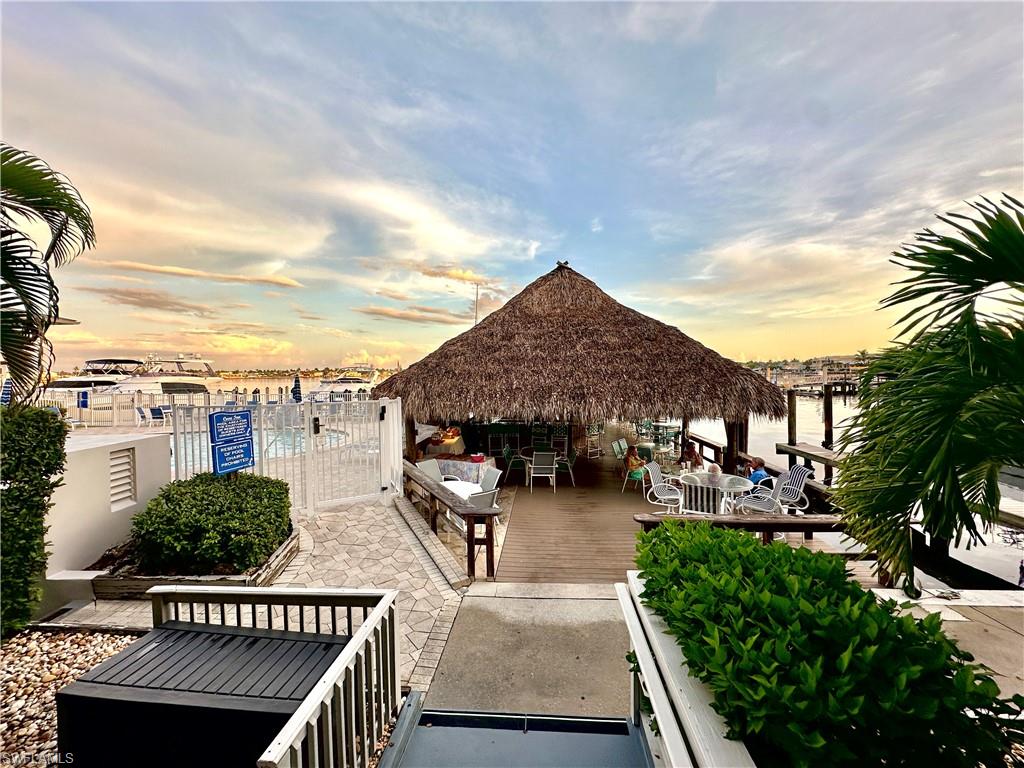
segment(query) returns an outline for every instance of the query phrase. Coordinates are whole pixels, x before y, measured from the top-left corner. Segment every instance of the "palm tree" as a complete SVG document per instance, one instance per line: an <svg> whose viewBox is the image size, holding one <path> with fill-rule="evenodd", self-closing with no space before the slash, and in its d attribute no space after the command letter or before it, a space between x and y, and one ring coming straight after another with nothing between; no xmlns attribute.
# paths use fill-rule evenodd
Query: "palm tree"
<svg viewBox="0 0 1024 768"><path fill-rule="evenodd" d="M68 179L28 152L0 143L0 301L0 351L10 370L14 400L21 402L29 400L48 373L53 359L52 349L45 332L58 316L59 293L50 273L50 266L60 266L95 244L95 232L89 209ZM44 222L50 230L50 240L43 251L23 229L24 224L30 221Z"/></svg>
<svg viewBox="0 0 1024 768"><path fill-rule="evenodd" d="M895 343L869 362L862 375L858 412L838 446L849 453L842 463L834 500L841 509L851 535L878 553L879 563L911 593L915 592L910 527L913 519L931 536L944 541L983 543L981 531L998 519L1000 494L997 482L1002 466L1024 463L1024 225L1024 205L1007 195L997 204L986 199L970 205L980 217L951 214L937 217L955 231L941 235L928 228L916 234L915 241L893 254L893 261L911 272L881 304L886 307L909 307L897 323L902 328Z"/></svg>

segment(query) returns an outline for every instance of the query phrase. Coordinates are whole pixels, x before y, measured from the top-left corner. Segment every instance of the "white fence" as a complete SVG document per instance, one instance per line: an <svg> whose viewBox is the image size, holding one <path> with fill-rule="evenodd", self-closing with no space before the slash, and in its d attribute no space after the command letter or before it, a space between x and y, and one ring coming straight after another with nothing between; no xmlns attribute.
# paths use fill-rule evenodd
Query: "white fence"
<svg viewBox="0 0 1024 768"><path fill-rule="evenodd" d="M40 398L40 405L61 407L69 417L83 424L99 427L119 427L142 426L142 418L137 412L136 408L142 408L148 424L149 408L172 408L176 406L272 405L291 403L291 396L288 390L279 387L275 389L267 388L240 389L199 393L160 394L138 392L96 393L90 390L44 390ZM316 393L316 402L362 402L371 402L367 393ZM79 407L79 394L83 391L88 392L88 407ZM313 397L313 393L308 393L306 399Z"/></svg>
<svg viewBox="0 0 1024 768"><path fill-rule="evenodd" d="M174 473L177 480L212 470L209 427L209 414L216 411L248 409L252 414L255 467L250 471L289 482L294 507L310 509L346 499L399 490L401 486L403 425L400 400L353 400L348 401L230 405L176 405L172 408Z"/></svg>

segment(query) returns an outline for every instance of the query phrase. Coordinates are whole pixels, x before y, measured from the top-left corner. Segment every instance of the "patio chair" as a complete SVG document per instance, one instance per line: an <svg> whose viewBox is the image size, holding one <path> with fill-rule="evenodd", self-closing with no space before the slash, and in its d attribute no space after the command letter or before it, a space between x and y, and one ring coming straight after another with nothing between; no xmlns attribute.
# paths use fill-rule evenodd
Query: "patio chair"
<svg viewBox="0 0 1024 768"><path fill-rule="evenodd" d="M689 512L694 513L717 514L721 513L724 494L720 488L705 485L695 477L683 474L680 478L680 512L685 513Z"/></svg>
<svg viewBox="0 0 1024 768"><path fill-rule="evenodd" d="M575 451L570 451L568 456L558 456L556 459L556 471L568 471L572 485L575 487L573 468L577 458L577 455Z"/></svg>
<svg viewBox="0 0 1024 768"><path fill-rule="evenodd" d="M417 463L417 467L421 470L437 483L442 483L446 480L461 480L457 476L451 475L442 475L439 465L436 459L429 459Z"/></svg>
<svg viewBox="0 0 1024 768"><path fill-rule="evenodd" d="M638 445L637 450L639 457L650 463L654 461L654 456L652 448L650 446Z"/></svg>
<svg viewBox="0 0 1024 768"><path fill-rule="evenodd" d="M625 438L619 438L612 443L612 449L616 459L620 460L624 459L628 445Z"/></svg>
<svg viewBox="0 0 1024 768"><path fill-rule="evenodd" d="M681 491L679 486L666 482L659 465L652 462L645 466L650 482L650 487L647 491L647 499L649 503L670 508L678 508L681 500Z"/></svg>
<svg viewBox="0 0 1024 768"><path fill-rule="evenodd" d="M556 482L556 453L549 451L537 451L528 465L529 483L531 494L533 489L533 482L535 477L545 477L550 480L553 492L557 493Z"/></svg>
<svg viewBox="0 0 1024 768"><path fill-rule="evenodd" d="M154 406L148 409L150 415L149 422L150 426L163 425L165 422L165 417L162 408Z"/></svg>
<svg viewBox="0 0 1024 768"><path fill-rule="evenodd" d="M488 467L485 471L482 479L480 483L483 492L488 493L486 492L496 491L498 481L502 473L502 471L492 467Z"/></svg>
<svg viewBox="0 0 1024 768"><path fill-rule="evenodd" d="M790 509L801 513L809 507L809 500L803 490L812 471L805 466L797 465L779 475L769 490L765 484L772 478L766 478L748 494L737 499L734 506L738 511L751 512L782 513Z"/></svg>
<svg viewBox="0 0 1024 768"><path fill-rule="evenodd" d="M568 454L569 432L568 425L563 423L553 425L551 433L551 445L556 451L563 455Z"/></svg>
<svg viewBox="0 0 1024 768"><path fill-rule="evenodd" d="M632 470L627 470L620 493L624 492L625 488L630 480L640 483L641 491L645 486L645 473L646 467L642 467Z"/></svg>
<svg viewBox="0 0 1024 768"><path fill-rule="evenodd" d="M136 415L136 427L148 426L149 419L145 411L142 407L136 406L134 410Z"/></svg>
<svg viewBox="0 0 1024 768"><path fill-rule="evenodd" d="M173 406L163 405L159 407L163 415L164 421L169 424L173 424Z"/></svg>
<svg viewBox="0 0 1024 768"><path fill-rule="evenodd" d="M733 502L732 508L735 513L784 513L784 508L780 500L780 495L788 480L788 472L782 472L770 490L758 485L748 494L740 497Z"/></svg>
<svg viewBox="0 0 1024 768"><path fill-rule="evenodd" d="M528 462L525 457L515 453L511 447L506 444L503 449L503 454L506 467L505 472L507 481L512 471L517 467L522 469L524 473L524 481L528 479Z"/></svg>
<svg viewBox="0 0 1024 768"><path fill-rule="evenodd" d="M495 490L471 494L467 500L474 507L480 509L497 509L496 498L499 490ZM464 536L468 527L464 519L449 510L445 510L445 519ZM486 528L485 523L477 523L475 534L482 543L486 534Z"/></svg>
<svg viewBox="0 0 1024 768"><path fill-rule="evenodd" d="M472 494L468 498L469 503L475 507L481 509L492 509L497 508L496 501L499 489L495 489Z"/></svg>

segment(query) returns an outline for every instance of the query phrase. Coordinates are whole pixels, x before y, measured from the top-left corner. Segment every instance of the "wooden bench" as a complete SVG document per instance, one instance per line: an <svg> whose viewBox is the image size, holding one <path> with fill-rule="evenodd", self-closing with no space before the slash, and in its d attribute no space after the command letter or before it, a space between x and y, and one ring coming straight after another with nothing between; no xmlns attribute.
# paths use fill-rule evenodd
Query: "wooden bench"
<svg viewBox="0 0 1024 768"><path fill-rule="evenodd" d="M653 529L667 519L688 523L707 521L717 527L732 528L760 532L763 544L771 543L774 532L800 532L806 534L817 532L841 532L845 530L845 525L840 516L829 514L801 515L777 514L723 514L689 513L682 515L645 513L634 514L633 519L640 524L645 532Z"/></svg>

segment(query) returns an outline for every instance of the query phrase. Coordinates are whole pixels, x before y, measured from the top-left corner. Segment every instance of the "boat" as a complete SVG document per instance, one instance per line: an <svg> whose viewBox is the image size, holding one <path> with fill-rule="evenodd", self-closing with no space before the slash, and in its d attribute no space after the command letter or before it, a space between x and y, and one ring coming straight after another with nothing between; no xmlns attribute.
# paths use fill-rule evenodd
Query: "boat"
<svg viewBox="0 0 1024 768"><path fill-rule="evenodd" d="M49 382L46 386L46 390L90 390L96 392L108 392L113 386L128 379L144 370L146 361L129 358L103 358L101 359L87 360L78 374L57 379Z"/></svg>
<svg viewBox="0 0 1024 768"><path fill-rule="evenodd" d="M175 356L163 356L151 354L147 356L142 369L135 374L115 384L109 391L117 393L174 394L206 393L210 391L210 387L220 384L223 380L212 367L212 361L196 355L179 354Z"/></svg>
<svg viewBox="0 0 1024 768"><path fill-rule="evenodd" d="M369 392L378 382L379 378L377 370L372 365L357 364L344 367L338 376L330 378L322 379L320 385L309 393L309 399L317 401L336 399L345 399L345 392L350 395L361 392Z"/></svg>

